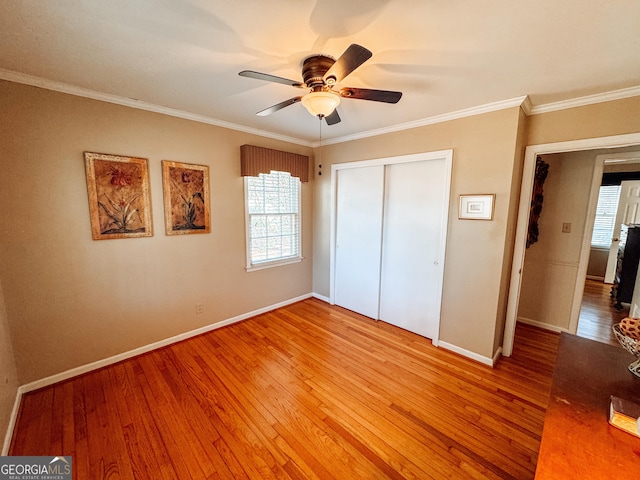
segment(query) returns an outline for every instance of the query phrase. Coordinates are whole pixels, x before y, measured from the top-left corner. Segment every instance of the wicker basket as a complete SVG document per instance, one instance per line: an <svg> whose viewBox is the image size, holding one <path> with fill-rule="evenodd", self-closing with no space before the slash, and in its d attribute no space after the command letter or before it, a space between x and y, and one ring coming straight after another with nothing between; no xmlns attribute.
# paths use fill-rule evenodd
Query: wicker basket
<svg viewBox="0 0 640 480"><path fill-rule="evenodd" d="M615 324L612 328L615 336L618 341L623 348L636 357L640 357L640 340L635 339L625 335L622 331L619 324ZM628 368L630 372L639 377L640 377L640 358L629 365Z"/></svg>

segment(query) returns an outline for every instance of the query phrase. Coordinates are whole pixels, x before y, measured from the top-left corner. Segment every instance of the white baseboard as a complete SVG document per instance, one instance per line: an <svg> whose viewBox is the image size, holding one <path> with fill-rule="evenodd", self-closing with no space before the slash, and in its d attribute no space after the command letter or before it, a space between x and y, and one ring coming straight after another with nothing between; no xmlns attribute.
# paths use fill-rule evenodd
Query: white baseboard
<svg viewBox="0 0 640 480"><path fill-rule="evenodd" d="M493 367L501 356L502 352L502 347L499 347L492 359L461 348L449 343L434 339L432 342L434 346L443 348L454 352L471 359ZM327 303L331 303L329 298L313 292L312 296Z"/></svg>
<svg viewBox="0 0 640 480"><path fill-rule="evenodd" d="M473 352L443 341L439 341L438 346L476 361L483 364L493 367L501 354L502 349L500 347L493 358L486 357Z"/></svg>
<svg viewBox="0 0 640 480"><path fill-rule="evenodd" d="M554 325L542 322L537 321L523 317L518 317L517 320L519 322L537 327L554 332L558 333L565 332L570 333L568 329Z"/></svg>
<svg viewBox="0 0 640 480"><path fill-rule="evenodd" d="M69 379L151 351L209 332L214 330L276 309L309 298L314 295L310 293L259 309L181 334L107 358L71 369L21 386L17 390L16 397L6 433L1 455L7 456L20 406L22 396L26 393L58 383Z"/></svg>
<svg viewBox="0 0 640 480"><path fill-rule="evenodd" d="M489 366L494 366L502 354L502 347L499 347L493 358L485 357L443 341L435 338L432 342L434 346L443 348ZM331 303L329 298L313 292L312 296L327 303Z"/></svg>
<svg viewBox="0 0 640 480"><path fill-rule="evenodd" d="M502 355L502 347L500 346L495 353L492 359L492 366L494 366L494 368L496 364Z"/></svg>
<svg viewBox="0 0 640 480"><path fill-rule="evenodd" d="M22 394L18 388L16 395L13 408L9 419L9 423L6 431L4 441L0 455L4 456L8 456L9 449L11 442L13 433L17 419L22 398Z"/></svg>
<svg viewBox="0 0 640 480"><path fill-rule="evenodd" d="M17 390L16 398L2 448L2 455L7 456L17 418L22 397L26 393L58 383L69 379L154 350L215 330L276 309L291 304L307 299L314 295L310 293L233 317L222 321L181 334L107 358L71 369L21 386Z"/></svg>
<svg viewBox="0 0 640 480"><path fill-rule="evenodd" d="M91 371L161 348L214 330L276 309L311 297L313 294L306 294L301 296L259 309L184 333L110 357L78 367L20 386L18 390L19 394L23 394L38 389L60 382Z"/></svg>
<svg viewBox="0 0 640 480"><path fill-rule="evenodd" d="M229 325L242 321L247 319L311 297L330 303L329 298L315 293L311 293L265 307L203 327L116 355L84 365L23 385L18 388L17 394L6 435L1 455L7 455L18 414L21 400L24 394L116 363L214 330ZM494 367L501 354L501 348L496 352L493 358L486 357L439 340L438 346L489 366Z"/></svg>
<svg viewBox="0 0 640 480"><path fill-rule="evenodd" d="M330 298L316 293L312 293L312 297L313 297L320 300L330 304Z"/></svg>

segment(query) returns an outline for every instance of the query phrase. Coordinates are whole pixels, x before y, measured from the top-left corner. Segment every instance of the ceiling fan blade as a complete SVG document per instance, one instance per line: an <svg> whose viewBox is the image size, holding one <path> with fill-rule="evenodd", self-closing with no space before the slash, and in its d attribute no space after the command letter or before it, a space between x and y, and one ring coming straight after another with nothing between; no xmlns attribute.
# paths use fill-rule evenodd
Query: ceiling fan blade
<svg viewBox="0 0 640 480"><path fill-rule="evenodd" d="M331 114L325 117L324 117L328 125L333 125L338 123L342 120L341 119L336 108Z"/></svg>
<svg viewBox="0 0 640 480"><path fill-rule="evenodd" d="M339 93L341 97L368 100L396 104L402 96L402 92L394 91L382 90L366 89L346 87L341 89Z"/></svg>
<svg viewBox="0 0 640 480"><path fill-rule="evenodd" d="M351 44L347 49L329 69L324 76L324 80L327 84L332 85L340 82L372 56L372 52L367 49L366 48L356 44Z"/></svg>
<svg viewBox="0 0 640 480"><path fill-rule="evenodd" d="M286 107L301 101L302 97L294 97L265 109L260 111L255 114L261 116L266 116L271 114Z"/></svg>
<svg viewBox="0 0 640 480"><path fill-rule="evenodd" d="M305 84L300 82L268 74L253 71L249 70L246 70L239 72L239 75L245 77L272 82L279 83L295 87L302 88L306 88Z"/></svg>

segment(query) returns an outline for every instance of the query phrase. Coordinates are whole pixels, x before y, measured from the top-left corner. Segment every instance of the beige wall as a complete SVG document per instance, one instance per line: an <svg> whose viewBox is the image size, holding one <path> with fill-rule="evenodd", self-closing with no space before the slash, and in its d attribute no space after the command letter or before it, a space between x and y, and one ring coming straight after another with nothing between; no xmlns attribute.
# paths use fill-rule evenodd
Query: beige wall
<svg viewBox="0 0 640 480"><path fill-rule="evenodd" d="M527 145L545 144L591 138L595 138L627 134L640 132L640 96L630 98L580 107L540 114L529 117Z"/></svg>
<svg viewBox="0 0 640 480"><path fill-rule="evenodd" d="M516 107L500 111L375 137L322 147L323 176L316 179L314 238L314 291L329 297L330 275L329 251L330 235L330 165L337 163L449 149L453 149L453 164L440 339L463 349L488 358L493 357L496 328L501 328L504 319L501 302L503 277L508 270L504 265L512 260L505 255L505 245L513 243L511 217L515 214L510 205L514 180L520 169L513 166L522 160L517 152L521 109ZM458 198L460 194L493 193L497 194L494 221L458 220ZM520 178L514 183L519 186Z"/></svg>
<svg viewBox="0 0 640 480"><path fill-rule="evenodd" d="M574 293L578 279L578 270L587 217L587 211L595 165L596 151L586 151L542 156L549 165L549 171L543 190L544 199L539 224L539 240L526 250L525 255L518 315L519 319L548 327L569 330ZM571 233L562 233L562 223L571 223Z"/></svg>
<svg viewBox="0 0 640 480"><path fill-rule="evenodd" d="M4 210L0 218L0 273L19 381L23 384L258 309L312 292L312 212L313 182L303 185L303 254L306 258L301 263L247 273L245 267L244 194L239 165L240 145L247 143L309 155L313 153L309 148L208 125L7 82L0 82L0 133L0 204ZM154 237L95 241L91 239L83 151L139 156L149 158ZM210 165L212 233L169 237L164 234L161 159ZM195 303L203 303L204 313L195 315Z"/></svg>

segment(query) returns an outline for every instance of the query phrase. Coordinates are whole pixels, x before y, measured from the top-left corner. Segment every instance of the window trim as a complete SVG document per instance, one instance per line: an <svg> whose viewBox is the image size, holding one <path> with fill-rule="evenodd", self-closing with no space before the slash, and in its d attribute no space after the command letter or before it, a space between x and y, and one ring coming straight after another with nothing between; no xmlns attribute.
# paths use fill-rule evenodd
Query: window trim
<svg viewBox="0 0 640 480"><path fill-rule="evenodd" d="M297 178L299 182L297 224L298 252L297 255L252 263L251 258L251 238L250 234L251 220L251 215L249 212L249 204L248 200L249 188L249 179L256 177L244 176L244 196L245 218L245 250L246 260L245 271L250 272L275 267L297 263L301 262L304 258L302 254L302 183L298 177L291 178ZM283 173L291 173L289 172L280 172Z"/></svg>
<svg viewBox="0 0 640 480"><path fill-rule="evenodd" d="M279 266L297 263L300 263L304 257L300 256L290 257L285 259L271 260L257 263L253 265L247 265L244 269L248 272L256 271Z"/></svg>

